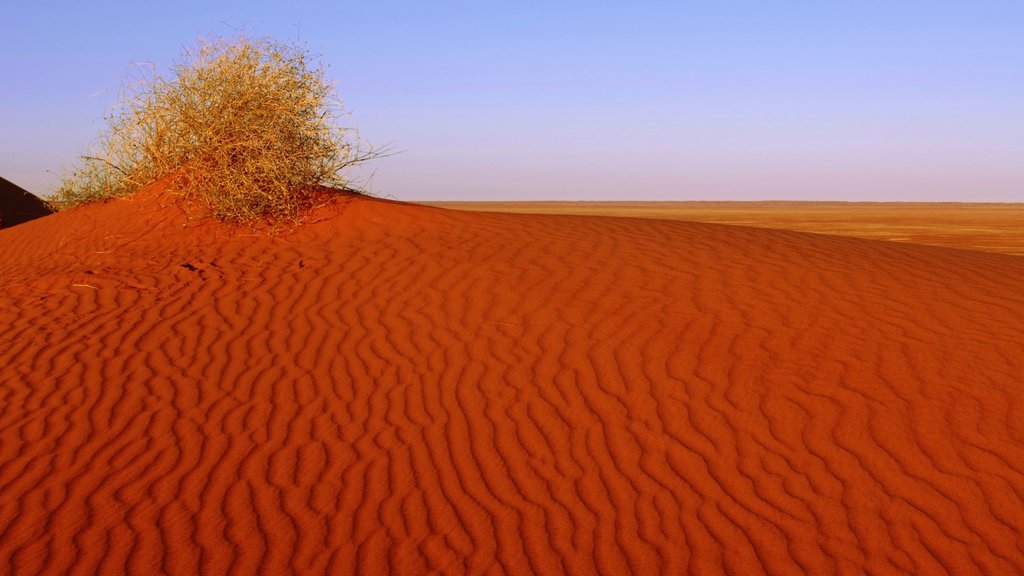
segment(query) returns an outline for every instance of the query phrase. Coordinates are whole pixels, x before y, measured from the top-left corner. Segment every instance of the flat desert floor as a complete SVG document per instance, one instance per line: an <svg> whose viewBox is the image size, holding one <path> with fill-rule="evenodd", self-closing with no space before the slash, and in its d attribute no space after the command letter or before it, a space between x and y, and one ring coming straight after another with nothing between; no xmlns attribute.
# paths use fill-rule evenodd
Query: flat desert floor
<svg viewBox="0 0 1024 576"><path fill-rule="evenodd" d="M0 232L0 574L828 574L1024 574L1024 260L1021 256L763 228L652 219L466 212L349 196L322 207L305 226L269 235L209 222L191 222L156 185L134 197L50 215Z"/></svg>
<svg viewBox="0 0 1024 576"><path fill-rule="evenodd" d="M968 249L1019 255L1024 255L1024 203L887 203L855 202L792 202L786 201L750 202L688 201L684 202L430 202L426 204L461 210L521 213L635 217L715 223L781 229Z"/></svg>

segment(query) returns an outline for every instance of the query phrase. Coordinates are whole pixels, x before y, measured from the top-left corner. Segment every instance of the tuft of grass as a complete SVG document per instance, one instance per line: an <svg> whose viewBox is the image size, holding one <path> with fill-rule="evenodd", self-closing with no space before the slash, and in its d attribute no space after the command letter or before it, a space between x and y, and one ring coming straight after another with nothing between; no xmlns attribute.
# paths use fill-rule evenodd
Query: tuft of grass
<svg viewBox="0 0 1024 576"><path fill-rule="evenodd" d="M232 38L201 39L195 47L185 50L168 78L153 71L127 78L121 89L120 100L109 115L92 152L65 178L54 197L56 206L65 207L129 195L143 186L171 176L173 190L186 199L199 201L217 219L232 222L295 220L326 189L356 191L344 174L349 167L386 155L381 149L363 145L354 130L341 127L339 121L344 112L322 65L301 44L241 36Z"/></svg>

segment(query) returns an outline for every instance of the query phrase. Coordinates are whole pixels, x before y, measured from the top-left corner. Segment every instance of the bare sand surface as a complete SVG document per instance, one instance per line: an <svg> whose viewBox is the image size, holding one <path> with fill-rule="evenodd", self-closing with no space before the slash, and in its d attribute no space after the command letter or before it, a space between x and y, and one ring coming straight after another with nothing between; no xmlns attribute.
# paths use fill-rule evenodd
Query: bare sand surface
<svg viewBox="0 0 1024 576"><path fill-rule="evenodd" d="M893 203L849 202L738 202L692 201L688 202L429 202L425 204L453 209L518 213L622 216L716 223L793 230L949 247L1019 255L1024 255L1024 203Z"/></svg>
<svg viewBox="0 0 1024 576"><path fill-rule="evenodd" d="M318 210L317 221L273 237L213 223L189 223L156 187L134 198L63 212L0 232L0 574L866 574L1024 574L1024 259L1008 255L736 226L630 218L474 213L352 197Z"/></svg>

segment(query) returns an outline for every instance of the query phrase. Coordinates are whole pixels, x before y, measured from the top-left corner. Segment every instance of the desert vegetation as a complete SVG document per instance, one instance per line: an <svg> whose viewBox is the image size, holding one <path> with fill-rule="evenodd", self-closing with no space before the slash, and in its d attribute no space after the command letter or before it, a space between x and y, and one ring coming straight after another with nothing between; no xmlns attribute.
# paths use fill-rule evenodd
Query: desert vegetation
<svg viewBox="0 0 1024 576"><path fill-rule="evenodd" d="M340 125L345 112L322 63L301 44L241 36L205 38L184 51L166 78L154 69L128 76L93 148L62 182L53 199L56 207L65 208L100 200L130 195L142 186L169 178L171 191L196 202L219 220L241 222L294 218L327 190L356 191L346 173L348 168L382 155L384 150L364 144L354 130Z"/></svg>

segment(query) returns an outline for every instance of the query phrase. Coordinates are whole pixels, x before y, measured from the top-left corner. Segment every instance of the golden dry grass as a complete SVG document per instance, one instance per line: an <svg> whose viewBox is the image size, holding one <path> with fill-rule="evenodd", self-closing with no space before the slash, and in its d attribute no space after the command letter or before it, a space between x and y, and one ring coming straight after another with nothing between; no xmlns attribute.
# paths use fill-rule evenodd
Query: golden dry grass
<svg viewBox="0 0 1024 576"><path fill-rule="evenodd" d="M154 72L127 79L122 89L121 101L106 118L106 128L100 135L93 152L83 157L83 163L66 178L55 195L55 204L61 208L130 194L150 183L173 175L172 189L187 199L196 200L219 220L250 222L271 219L293 219L326 187L344 190L354 188L344 174L347 168L381 155L381 150L361 144L356 133L339 125L343 110L323 66L300 44L242 37L203 39L193 48L185 51L168 79Z"/></svg>

